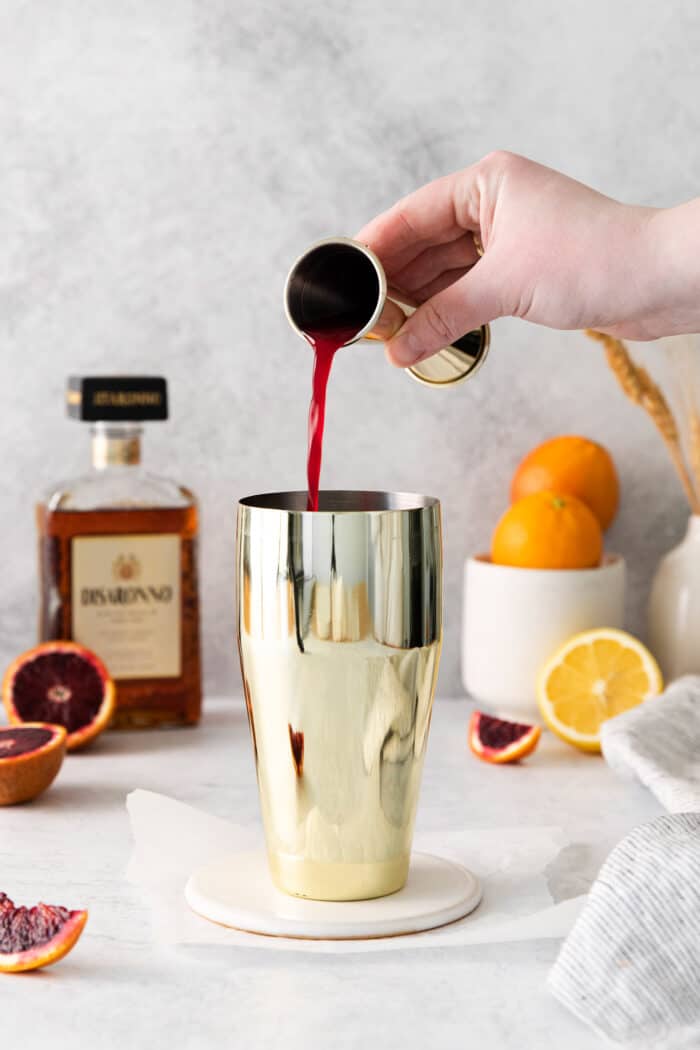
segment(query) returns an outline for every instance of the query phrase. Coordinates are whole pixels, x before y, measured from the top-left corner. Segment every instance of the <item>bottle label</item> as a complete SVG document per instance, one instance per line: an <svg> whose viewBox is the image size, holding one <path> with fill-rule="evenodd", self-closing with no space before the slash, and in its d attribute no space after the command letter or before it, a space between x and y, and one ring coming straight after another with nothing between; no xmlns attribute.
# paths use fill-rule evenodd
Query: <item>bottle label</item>
<svg viewBox="0 0 700 1050"><path fill-rule="evenodd" d="M112 677L118 679L177 677L181 676L181 541L179 536L169 534L78 536L72 539L72 635L75 640L96 652L105 663Z"/></svg>

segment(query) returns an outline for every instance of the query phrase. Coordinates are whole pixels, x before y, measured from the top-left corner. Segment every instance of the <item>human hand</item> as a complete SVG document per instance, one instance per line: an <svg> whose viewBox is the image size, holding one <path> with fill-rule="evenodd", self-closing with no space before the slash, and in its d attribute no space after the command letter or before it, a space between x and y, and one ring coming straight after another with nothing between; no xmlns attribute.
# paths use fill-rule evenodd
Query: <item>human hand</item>
<svg viewBox="0 0 700 1050"><path fill-rule="evenodd" d="M429 183L395 204L363 228L355 238L373 248L384 265L389 284L408 293L422 305L387 344L388 357L401 368L425 359L463 334L500 316L516 316L538 324L561 329L593 328L622 337L647 340L669 332L669 300L675 300L660 262L655 218L665 213L647 207L623 205L553 170L513 154L496 152L462 171ZM473 234L479 237L485 254L479 259Z"/></svg>

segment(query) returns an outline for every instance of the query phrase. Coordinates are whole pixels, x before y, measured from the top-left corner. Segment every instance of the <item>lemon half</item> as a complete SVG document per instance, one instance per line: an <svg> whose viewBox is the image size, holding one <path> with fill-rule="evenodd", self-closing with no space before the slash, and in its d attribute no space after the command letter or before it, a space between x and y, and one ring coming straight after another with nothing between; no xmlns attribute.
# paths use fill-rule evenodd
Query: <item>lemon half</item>
<svg viewBox="0 0 700 1050"><path fill-rule="evenodd" d="M600 729L603 722L657 695L663 688L662 676L655 659L642 643L628 633L616 629L600 628L575 635L558 649L541 670L537 684L538 701L542 715L549 728L562 739L583 750L600 751Z"/></svg>

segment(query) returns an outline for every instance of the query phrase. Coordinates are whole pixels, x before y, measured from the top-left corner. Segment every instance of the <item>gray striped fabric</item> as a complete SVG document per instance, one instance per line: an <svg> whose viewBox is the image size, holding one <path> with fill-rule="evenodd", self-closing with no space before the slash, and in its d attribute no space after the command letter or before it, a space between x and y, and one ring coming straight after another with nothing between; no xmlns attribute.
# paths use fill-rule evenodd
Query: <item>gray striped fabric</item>
<svg viewBox="0 0 700 1050"><path fill-rule="evenodd" d="M632 831L610 854L590 892L588 902L562 948L548 979L549 989L571 1012L613 1041L660 1048L670 1046L700 1047L700 813L665 815Z"/></svg>
<svg viewBox="0 0 700 1050"><path fill-rule="evenodd" d="M700 676L687 676L674 682L661 696L604 723L601 734L603 754L612 768L624 775L636 777L652 791L662 805L670 812L700 811Z"/></svg>

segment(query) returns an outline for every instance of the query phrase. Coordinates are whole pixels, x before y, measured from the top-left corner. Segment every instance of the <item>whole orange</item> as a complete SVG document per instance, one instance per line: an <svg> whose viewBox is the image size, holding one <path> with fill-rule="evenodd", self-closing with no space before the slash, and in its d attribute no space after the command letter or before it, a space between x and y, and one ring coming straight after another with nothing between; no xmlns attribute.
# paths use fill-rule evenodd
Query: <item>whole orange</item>
<svg viewBox="0 0 700 1050"><path fill-rule="evenodd" d="M599 444L582 436L567 435L549 439L530 452L519 465L511 483L511 502L537 491L547 490L574 496L586 503L597 517L602 528L607 529L614 519L619 503L619 481L613 460L609 452Z"/></svg>
<svg viewBox="0 0 700 1050"><path fill-rule="evenodd" d="M509 507L497 525L492 539L491 554L493 563L524 568L551 569L580 569L593 567L599 564L603 548L602 531L595 514L580 500L571 496L542 491L524 497Z"/></svg>

